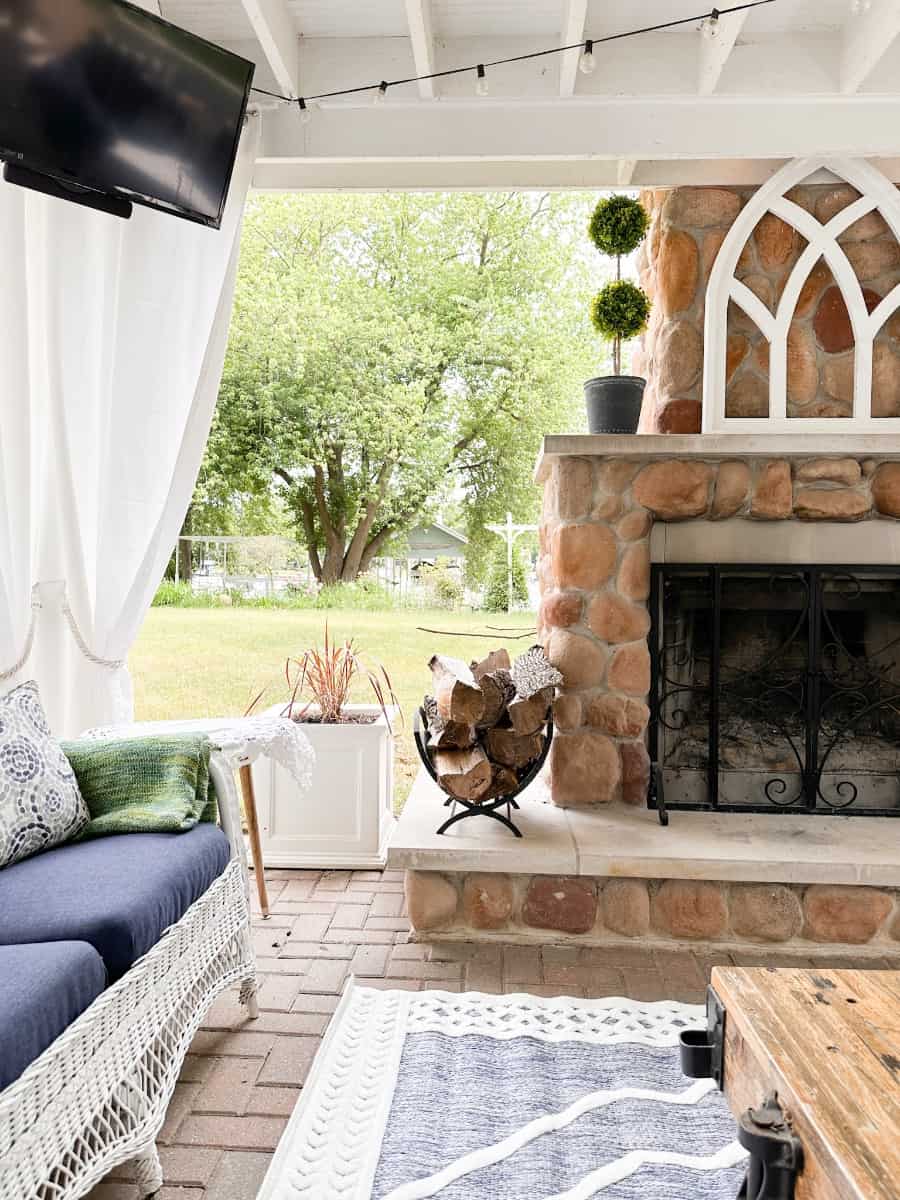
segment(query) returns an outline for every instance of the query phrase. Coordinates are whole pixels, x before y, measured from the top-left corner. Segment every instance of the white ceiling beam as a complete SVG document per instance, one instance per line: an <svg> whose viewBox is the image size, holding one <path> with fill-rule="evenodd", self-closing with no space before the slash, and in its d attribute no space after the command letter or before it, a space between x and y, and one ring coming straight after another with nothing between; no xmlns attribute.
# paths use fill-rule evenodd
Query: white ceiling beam
<svg viewBox="0 0 900 1200"><path fill-rule="evenodd" d="M900 0L873 0L869 10L849 17L845 27L840 66L840 91L846 95L853 94L861 88L900 33Z"/></svg>
<svg viewBox="0 0 900 1200"><path fill-rule="evenodd" d="M637 165L637 159L620 159L617 164L616 175L616 182L618 187L625 188L631 185Z"/></svg>
<svg viewBox="0 0 900 1200"><path fill-rule="evenodd" d="M266 60L279 87L285 94L294 97L299 96L299 38L293 18L284 0L240 0L248 17Z"/></svg>
<svg viewBox="0 0 900 1200"><path fill-rule="evenodd" d="M416 74L420 76L432 74L435 70L434 43L431 14L431 0L405 0L407 24L412 48ZM435 80L420 79L418 85L419 94L424 99L433 99L435 95Z"/></svg>
<svg viewBox="0 0 900 1200"><path fill-rule="evenodd" d="M700 95L711 95L715 91L722 73L749 14L747 10L721 15L710 32L706 28L701 31L701 43L698 91Z"/></svg>
<svg viewBox="0 0 900 1200"><path fill-rule="evenodd" d="M585 40L585 26L587 11L587 0L564 0L564 10L561 40L561 45L572 45ZM570 97L574 95L580 56L578 51L572 50L560 55L559 92L561 97Z"/></svg>

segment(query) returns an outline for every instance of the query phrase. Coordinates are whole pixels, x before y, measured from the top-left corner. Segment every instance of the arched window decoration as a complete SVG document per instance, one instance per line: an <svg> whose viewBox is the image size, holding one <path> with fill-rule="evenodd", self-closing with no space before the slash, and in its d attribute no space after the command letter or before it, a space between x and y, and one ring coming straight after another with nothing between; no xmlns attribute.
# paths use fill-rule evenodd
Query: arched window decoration
<svg viewBox="0 0 900 1200"><path fill-rule="evenodd" d="M706 292L703 421L703 432L803 433L886 432L900 434L900 419L872 416L873 339L900 305L900 283L891 289L869 314L860 282L837 238L863 217L876 209L900 243L900 192L883 173L866 160L806 158L792 161L778 172L752 196L728 232L716 258ZM846 303L855 342L852 416L830 418L789 418L787 396L787 338L803 286L819 259L825 260ZM726 416L726 374L729 304L732 300L753 321L769 343L769 411L767 419ZM790 273L774 315L736 274L739 257L761 218L769 211L794 228L808 243ZM824 224L787 197L787 193L823 168L858 191L861 195Z"/></svg>

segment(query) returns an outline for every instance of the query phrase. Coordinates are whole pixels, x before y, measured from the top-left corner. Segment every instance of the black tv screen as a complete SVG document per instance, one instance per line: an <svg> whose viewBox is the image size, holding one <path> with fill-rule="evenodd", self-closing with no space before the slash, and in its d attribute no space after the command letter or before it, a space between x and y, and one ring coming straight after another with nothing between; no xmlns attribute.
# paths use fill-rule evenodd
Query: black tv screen
<svg viewBox="0 0 900 1200"><path fill-rule="evenodd" d="M122 0L0 0L0 158L67 183L162 209L216 228L220 226L253 75L253 64Z"/></svg>

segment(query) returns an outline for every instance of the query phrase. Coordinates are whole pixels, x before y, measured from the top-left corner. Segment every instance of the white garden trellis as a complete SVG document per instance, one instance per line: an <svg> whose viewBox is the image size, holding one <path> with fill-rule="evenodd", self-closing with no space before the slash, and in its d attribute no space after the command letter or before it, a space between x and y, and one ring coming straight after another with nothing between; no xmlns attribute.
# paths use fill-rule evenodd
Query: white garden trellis
<svg viewBox="0 0 900 1200"><path fill-rule="evenodd" d="M706 292L703 431L721 433L900 433L900 420L871 414L873 342L880 329L900 305L900 284L894 287L869 314L859 280L837 238L866 214L878 210L900 243L900 192L883 173L866 160L806 158L792 161L779 171L751 197L730 229L717 256ZM853 403L851 416L834 418L789 418L787 411L787 338L802 288L819 259L824 258L843 296L848 311L855 342ZM734 301L769 341L769 418L730 417L726 415L726 379L728 302ZM792 270L774 315L735 273L742 250L761 218L769 211L801 233L808 243ZM786 196L789 191L823 169L858 190L861 196L824 224Z"/></svg>

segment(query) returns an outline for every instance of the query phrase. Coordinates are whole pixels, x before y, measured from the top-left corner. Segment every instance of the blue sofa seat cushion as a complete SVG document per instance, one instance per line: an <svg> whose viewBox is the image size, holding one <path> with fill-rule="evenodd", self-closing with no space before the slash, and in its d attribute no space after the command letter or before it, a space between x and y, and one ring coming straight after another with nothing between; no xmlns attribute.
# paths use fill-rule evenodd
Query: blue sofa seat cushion
<svg viewBox="0 0 900 1200"><path fill-rule="evenodd" d="M0 1091L12 1083L93 1001L106 987L107 975L102 959L90 945L75 941L55 941L46 943L0 946Z"/></svg>
<svg viewBox="0 0 900 1200"><path fill-rule="evenodd" d="M0 946L42 942L80 941L89 943L103 958L111 983L119 978L156 943L167 927L174 925L225 869L231 856L229 842L217 825L199 824L186 833L122 834L61 846L0 870Z"/></svg>

